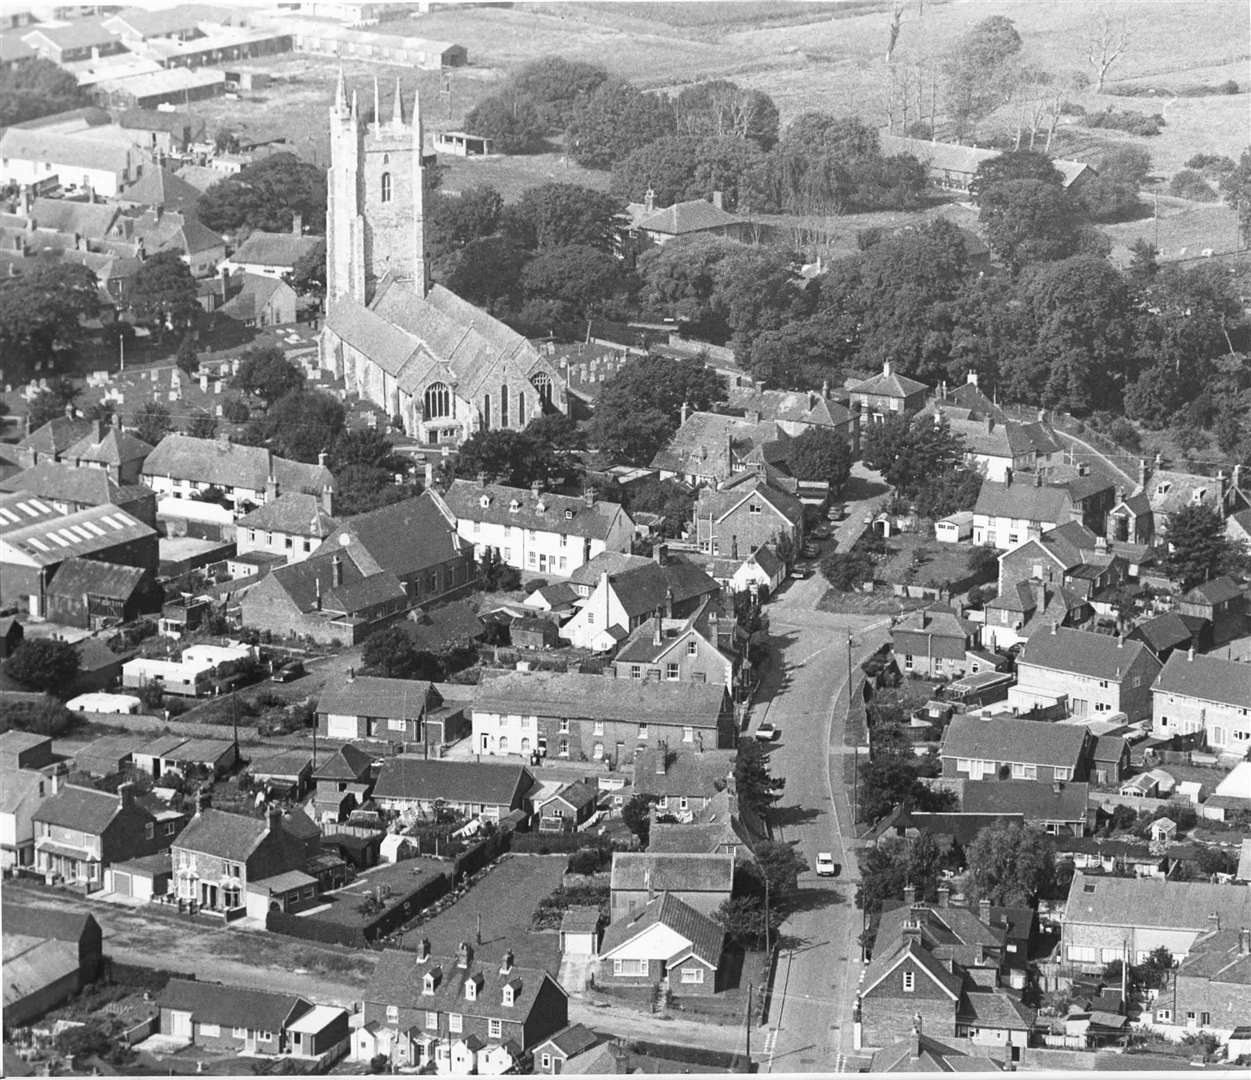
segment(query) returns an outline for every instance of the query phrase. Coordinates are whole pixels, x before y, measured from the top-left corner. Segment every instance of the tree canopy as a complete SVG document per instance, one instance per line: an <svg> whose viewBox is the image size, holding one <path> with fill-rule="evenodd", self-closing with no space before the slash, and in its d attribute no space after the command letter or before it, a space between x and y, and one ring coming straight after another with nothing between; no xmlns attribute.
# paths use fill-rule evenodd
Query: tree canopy
<svg viewBox="0 0 1251 1080"><path fill-rule="evenodd" d="M572 109L568 126L568 144L572 157L583 167L605 169L637 149L675 131L675 120L671 102L663 95L643 92L628 82L610 77L588 95L579 99Z"/></svg>
<svg viewBox="0 0 1251 1080"><path fill-rule="evenodd" d="M697 84L684 88L673 102L677 131L684 136L730 138L753 142L763 150L771 149L778 137L778 111L776 105L768 95L758 90L743 88L728 80L721 79Z"/></svg>
<svg viewBox="0 0 1251 1080"><path fill-rule="evenodd" d="M497 152L508 154L528 154L542 152L547 146L545 135L548 127L535 104L526 96L507 89L502 92L483 99L465 116L465 129L476 135L492 139Z"/></svg>
<svg viewBox="0 0 1251 1080"><path fill-rule="evenodd" d="M50 60L40 57L34 57L22 63L15 63L0 70L0 129L29 120L71 110L89 104L89 98L79 86L76 77Z"/></svg>
<svg viewBox="0 0 1251 1080"><path fill-rule="evenodd" d="M558 55L546 55L530 62L517 71L508 82L512 90L532 104L545 131L549 133L562 132L567 125L577 103L591 94L608 79L608 72L600 66L583 61L571 60Z"/></svg>
<svg viewBox="0 0 1251 1080"><path fill-rule="evenodd" d="M183 332L193 326L201 310L197 297L197 286L189 268L174 249L157 253L140 263L134 275L129 296L131 310L140 322L158 327L161 332Z"/></svg>
<svg viewBox="0 0 1251 1080"><path fill-rule="evenodd" d="M296 389L285 394L270 406L263 417L252 421L248 432L254 441L266 445L282 456L309 463L316 462L322 452L329 452L345 429L345 411L342 403L330 394L316 390Z"/></svg>
<svg viewBox="0 0 1251 1080"><path fill-rule="evenodd" d="M937 422L933 416L910 417L901 413L893 413L878 423L869 425L864 435L863 458L869 467L881 472L884 478L904 497L911 498L919 494L922 488L962 462L964 453L963 440L951 432L949 424L944 420Z"/></svg>
<svg viewBox="0 0 1251 1080"><path fill-rule="evenodd" d="M17 276L0 278L0 350L10 377L23 377L34 370L34 363L51 358L57 345L72 346L82 338L80 321L94 316L101 307L95 273L86 266L47 259L27 260Z"/></svg>
<svg viewBox="0 0 1251 1080"><path fill-rule="evenodd" d="M157 401L144 401L136 410L131 419L131 424L137 437L148 444L155 446L174 429L171 413L167 405Z"/></svg>
<svg viewBox="0 0 1251 1080"><path fill-rule="evenodd" d="M1084 251L1106 251L1106 240L1089 229L1078 206L1065 190L1043 180L1021 179L991 183L981 192L979 221L985 226L987 242L993 251L1014 273L1033 263L1061 260Z"/></svg>
<svg viewBox="0 0 1251 1080"><path fill-rule="evenodd" d="M629 201L641 202L649 189L653 192L656 207L663 208L680 201L708 198L714 191L722 192L724 208L730 211L747 209L760 201L760 187L767 163L766 155L755 143L730 136L703 136L675 135L659 139L639 148L612 165L611 190Z"/></svg>
<svg viewBox="0 0 1251 1080"><path fill-rule="evenodd" d="M362 658L364 665L372 671L386 678L437 679L442 678L442 665L434 654L418 649L412 637L401 623L372 633L365 642Z"/></svg>
<svg viewBox="0 0 1251 1080"><path fill-rule="evenodd" d="M72 686L79 669L79 657L73 646L66 642L47 638L30 638L19 644L6 662L5 671L13 679L36 690L66 694Z"/></svg>
<svg viewBox="0 0 1251 1080"><path fill-rule="evenodd" d="M741 805L760 817L780 799L785 783L784 778L774 777L771 772L768 753L757 740L744 740L740 745L735 759L734 772L736 789Z"/></svg>
<svg viewBox="0 0 1251 1080"><path fill-rule="evenodd" d="M809 427L789 443L788 462L791 474L800 480L829 482L832 498L840 495L850 475L853 454L848 440L835 430L819 427Z"/></svg>
<svg viewBox="0 0 1251 1080"><path fill-rule="evenodd" d="M253 348L244 354L233 382L234 387L243 392L260 398L268 409L275 401L289 393L303 388L305 380L303 373L286 359L281 349L275 345L263 348Z"/></svg>
<svg viewBox="0 0 1251 1080"><path fill-rule="evenodd" d="M476 432L461 445L456 466L457 472L462 478L476 478L481 472L490 480L517 487L529 487L533 482L548 483L559 466L551 447L540 442L529 433L498 429Z"/></svg>
<svg viewBox="0 0 1251 1080"><path fill-rule="evenodd" d="M968 873L966 889L973 901L985 899L995 906L1033 906L1039 894L1050 888L1055 876L1054 851L1051 839L1037 827L1001 821L980 831L965 851Z"/></svg>
<svg viewBox="0 0 1251 1080"><path fill-rule="evenodd" d="M254 162L208 188L198 201L197 214L206 226L218 233L236 232L243 229L287 232L291 230L294 216L300 215L305 230L317 234L324 234L327 197L326 174L324 169L299 159L295 154L283 152Z"/></svg>
<svg viewBox="0 0 1251 1080"><path fill-rule="evenodd" d="M624 220L624 205L622 199L575 184L545 183L528 189L502 212L501 222L505 234L511 242L525 249L542 250L577 245L585 245L607 252L613 252L619 226Z"/></svg>
<svg viewBox="0 0 1251 1080"><path fill-rule="evenodd" d="M1185 591L1237 567L1238 563L1245 562L1245 554L1236 543L1226 536L1223 518L1218 510L1204 503L1186 505L1170 518L1168 532L1169 553L1166 564L1170 576Z"/></svg>

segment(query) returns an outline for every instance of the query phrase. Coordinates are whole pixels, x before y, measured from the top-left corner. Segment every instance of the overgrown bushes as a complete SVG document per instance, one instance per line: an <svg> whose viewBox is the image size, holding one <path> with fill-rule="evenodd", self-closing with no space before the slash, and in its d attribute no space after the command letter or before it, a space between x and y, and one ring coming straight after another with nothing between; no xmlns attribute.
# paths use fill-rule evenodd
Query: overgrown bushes
<svg viewBox="0 0 1251 1080"><path fill-rule="evenodd" d="M610 890L608 884L598 884L560 886L540 901L531 919L531 930L558 929L565 911L572 907L588 906L598 907L607 918L609 908Z"/></svg>
<svg viewBox="0 0 1251 1080"><path fill-rule="evenodd" d="M1147 114L1130 111L1117 110L1109 106L1105 111L1096 113L1088 112L1081 123L1087 127L1122 131L1130 134L1149 137L1159 135L1165 124L1165 118L1160 114Z"/></svg>

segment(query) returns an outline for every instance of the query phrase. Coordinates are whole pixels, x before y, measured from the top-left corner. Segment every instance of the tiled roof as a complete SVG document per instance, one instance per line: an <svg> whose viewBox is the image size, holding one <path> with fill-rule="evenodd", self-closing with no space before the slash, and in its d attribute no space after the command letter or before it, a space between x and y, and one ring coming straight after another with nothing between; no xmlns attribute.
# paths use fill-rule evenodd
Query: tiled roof
<svg viewBox="0 0 1251 1080"><path fill-rule="evenodd" d="M836 427L846 425L850 419L850 412L841 404L817 393L779 390L758 390L741 387L730 387L727 404L736 409L757 411L763 419L823 426Z"/></svg>
<svg viewBox="0 0 1251 1080"><path fill-rule="evenodd" d="M635 911L611 924L605 931L598 953L599 957L607 957L656 924L663 925L678 934L690 944L690 953L713 968L718 968L724 945L725 929L720 923L696 910L671 893L665 892ZM674 956L668 955L660 958L667 962L675 960Z"/></svg>
<svg viewBox="0 0 1251 1080"><path fill-rule="evenodd" d="M530 489L491 483L481 485L475 481L455 480L443 498L457 520L473 520L540 531L605 540L617 519L624 511L620 504L596 499L589 507L584 498L541 492L537 495Z"/></svg>
<svg viewBox="0 0 1251 1080"><path fill-rule="evenodd" d="M610 882L612 891L705 891L730 893L732 887L735 862L732 854L654 854L646 852L619 852L614 852Z"/></svg>
<svg viewBox="0 0 1251 1080"><path fill-rule="evenodd" d="M997 718L988 720L960 715L953 717L943 738L941 753L944 757L980 759L989 761L1030 763L1072 768L1076 765L1089 734L1085 728L1019 719Z"/></svg>
<svg viewBox="0 0 1251 1080"><path fill-rule="evenodd" d="M603 573L608 573L611 577L642 566L653 560L643 556L611 551L604 551L572 572L568 579L568 586L578 585L594 587L598 584Z"/></svg>
<svg viewBox="0 0 1251 1080"><path fill-rule="evenodd" d="M691 412L666 445L654 455L651 468L691 475L730 476L734 460L747 457L752 450L769 446L784 447L791 439L771 420L757 421L711 412Z"/></svg>
<svg viewBox="0 0 1251 1080"><path fill-rule="evenodd" d="M194 212L201 194L199 190L162 165L144 172L138 181L124 189L119 197L123 201L181 212Z"/></svg>
<svg viewBox="0 0 1251 1080"><path fill-rule="evenodd" d="M1187 506L1202 502L1212 505L1217 499L1218 487L1217 482L1213 477L1160 469L1154 471L1148 478L1146 485L1134 494L1145 494L1154 513L1167 515L1176 513Z"/></svg>
<svg viewBox="0 0 1251 1080"><path fill-rule="evenodd" d="M351 744L346 744L318 766L314 774L314 779L343 780L358 782L368 780L373 760L370 756Z"/></svg>
<svg viewBox="0 0 1251 1080"><path fill-rule="evenodd" d="M96 430L94 422L70 418L62 416L54 418L35 430L20 441L19 446L35 450L41 454L59 454Z"/></svg>
<svg viewBox="0 0 1251 1080"><path fill-rule="evenodd" d="M1031 635L1018 657L1018 663L1063 672L1110 680L1122 677L1143 654L1151 660L1151 669L1160 663L1142 642L1126 640L1122 637L1063 627L1043 626Z"/></svg>
<svg viewBox="0 0 1251 1080"><path fill-rule="evenodd" d="M762 502L772 507L786 520L793 525L801 525L803 518L803 504L798 498L786 492L781 491L756 476L750 483L717 489L701 488L697 499L695 513L698 519L706 519L711 515L714 521L719 521L741 505L751 502Z"/></svg>
<svg viewBox="0 0 1251 1080"><path fill-rule="evenodd" d="M1028 1031L1033 1027L1034 1013L1010 995L1001 990L988 988L971 991L964 996L960 1013L961 1022L969 1022L983 1030L990 1029Z"/></svg>
<svg viewBox="0 0 1251 1080"><path fill-rule="evenodd" d="M75 829L91 835L99 835L121 808L121 799L115 794L69 784L57 794L49 797L40 804L33 816L35 821Z"/></svg>
<svg viewBox="0 0 1251 1080"><path fill-rule="evenodd" d="M1215 655L1195 655L1192 660L1188 653L1176 651L1170 655L1153 686L1154 692L1184 696L1244 708L1251 704L1251 664L1224 659Z"/></svg>
<svg viewBox="0 0 1251 1080"><path fill-rule="evenodd" d="M1063 917L1064 925L1130 926L1147 929L1201 930L1207 928L1209 913L1216 913L1223 927L1251 926L1251 889L1244 885L1185 882L1146 878L1118 878L1078 873L1073 878Z"/></svg>
<svg viewBox="0 0 1251 1080"><path fill-rule="evenodd" d="M230 257L230 261L237 265L294 266L300 258L315 250L323 241L322 237L297 235L293 233L273 233L256 230L251 233L248 238Z"/></svg>
<svg viewBox="0 0 1251 1080"><path fill-rule="evenodd" d="M322 540L338 526L336 520L324 511L321 496L299 492L287 492L237 520L237 527L259 529Z"/></svg>
<svg viewBox="0 0 1251 1080"><path fill-rule="evenodd" d="M175 478L220 486L240 487L263 492L271 475L279 482L279 491L300 491L319 493L327 488L334 489L334 479L327 468L278 457L262 447L253 447L216 439L204 439L175 433L165 436L144 462L143 475Z"/></svg>
<svg viewBox="0 0 1251 1080"><path fill-rule="evenodd" d="M333 680L327 683L318 699L318 713L377 718L417 719L424 713L430 692L430 683L405 679L364 676L356 676L349 680Z"/></svg>
<svg viewBox="0 0 1251 1080"><path fill-rule="evenodd" d="M718 789L726 787L726 778L732 773L735 754L733 750L708 750L704 752L662 750L657 747L649 747L636 754L633 767L633 790L635 794L666 796L711 797ZM662 752L669 758L663 771L659 770Z"/></svg>
<svg viewBox="0 0 1251 1080"><path fill-rule="evenodd" d="M223 985L205 981L174 978L157 994L156 1003L159 1008L191 1013L193 1023L214 1023L224 1028L242 1027L281 1033L287 1021L311 1009L311 1004L301 997L257 989Z"/></svg>
<svg viewBox="0 0 1251 1080"><path fill-rule="evenodd" d="M946 1045L923 1033L918 1033L904 1038L874 1053L868 1072L873 1073L895 1073L989 1071L999 1071L999 1066L988 1059L972 1058L963 1051ZM985 1069L977 1065L978 1061L985 1062Z"/></svg>
<svg viewBox="0 0 1251 1080"><path fill-rule="evenodd" d="M961 809L969 813L1006 814L1022 813L1028 822L1085 821L1088 813L1088 784L1067 782L1060 785L1060 791L1054 791L1054 785L1027 780L965 781L961 793Z"/></svg>
<svg viewBox="0 0 1251 1080"><path fill-rule="evenodd" d="M127 172L138 153L137 148L129 147L108 140L92 138L90 132L58 132L42 130L29 130L11 126L0 137L0 157L66 167L105 170L119 174Z"/></svg>
<svg viewBox="0 0 1251 1080"><path fill-rule="evenodd" d="M1196 586L1183 596L1182 600L1213 604L1220 603L1235 599L1244 595L1244 589L1228 575L1222 575Z"/></svg>
<svg viewBox="0 0 1251 1080"><path fill-rule="evenodd" d="M933 168L972 175L982 163L1000 156L1003 151L967 145L911 138L883 133L879 138L882 155L898 155L909 154ZM1065 159L1052 159L1052 164L1062 174L1066 188L1079 175L1090 168L1086 163Z"/></svg>
<svg viewBox="0 0 1251 1080"><path fill-rule="evenodd" d="M598 798L598 788L592 784L585 781L579 780L562 787L546 800L561 799L575 809L581 809L590 804L594 803Z"/></svg>
<svg viewBox="0 0 1251 1080"><path fill-rule="evenodd" d="M611 577L609 583L626 614L632 618L663 609L671 596L676 605L699 597L715 594L720 588L717 582L695 563L680 556L669 556L662 566L652 562Z"/></svg>
<svg viewBox="0 0 1251 1080"><path fill-rule="evenodd" d="M121 465L134 460L145 458L154 448L136 436L115 426L105 426L95 423L92 431L66 449L65 455L68 459L87 461L107 465Z"/></svg>
<svg viewBox="0 0 1251 1080"><path fill-rule="evenodd" d="M198 853L241 862L245 861L266 836L269 827L267 818L254 818L206 807L195 815L174 842L173 847Z"/></svg>
<svg viewBox="0 0 1251 1080"><path fill-rule="evenodd" d="M1103 735L1097 739L1093 756L1095 762L1115 763L1121 760L1127 740L1122 735Z"/></svg>
<svg viewBox="0 0 1251 1080"><path fill-rule="evenodd" d="M279 567L273 570L267 580L282 591L303 613L318 610L318 597L321 596L321 610L352 615L376 605L407 599L404 587L391 571L365 573L370 567L362 568L361 563L350 551L343 555L331 554L315 556L298 563ZM333 584L336 564L341 574L341 585Z"/></svg>
<svg viewBox="0 0 1251 1080"><path fill-rule="evenodd" d="M743 219L717 207L709 201L701 199L678 202L669 207L644 216L635 222L635 227L642 230L677 236L739 224Z"/></svg>
<svg viewBox="0 0 1251 1080"><path fill-rule="evenodd" d="M950 972L923 946L910 942L892 949L876 950L870 964L865 969L860 985L862 994L867 994L899 964L909 959L926 972L953 1000L959 998L962 979Z"/></svg>
<svg viewBox="0 0 1251 1080"><path fill-rule="evenodd" d="M362 999L368 1003L445 1012L458 1012L465 1016L526 1021L541 988L551 978L545 971L535 968L513 966L506 974L501 972L498 960L475 957L466 968L457 967L456 958L432 959L424 964L417 963L413 951L386 950L379 957ZM431 970L440 973L437 986L433 994L423 994L424 975ZM473 976L481 977L482 983L475 1000L466 999L465 984ZM514 993L514 1005L502 1005L502 992L505 985L512 985Z"/></svg>
<svg viewBox="0 0 1251 1080"><path fill-rule="evenodd" d="M99 928L92 914L76 912L64 908L42 907L31 907L13 899L5 898L1 911L4 933L34 936L77 943L99 932Z"/></svg>
<svg viewBox="0 0 1251 1080"><path fill-rule="evenodd" d="M907 398L927 389L925 384L895 372L892 365L887 363L881 372L848 387L849 393L854 394L900 398Z"/></svg>
<svg viewBox="0 0 1251 1080"><path fill-rule="evenodd" d="M48 987L63 985L67 981L72 981L80 971L80 959L78 951L72 944L56 940L48 940L40 935L20 935L9 933L7 925L3 940L3 999L6 1012L23 999L47 992ZM4 1064L8 1065L7 1053Z"/></svg>
<svg viewBox="0 0 1251 1080"><path fill-rule="evenodd" d="M118 215L118 208L110 203L94 202L81 202L58 198L38 197L33 202L29 216L36 228L68 234L76 234L93 239L105 238Z"/></svg>
<svg viewBox="0 0 1251 1080"><path fill-rule="evenodd" d="M129 600L144 579L146 573L143 569L93 560L73 558L66 561L60 565L48 589L49 595L79 597L84 595L101 596L119 600L124 602Z"/></svg>
<svg viewBox="0 0 1251 1080"><path fill-rule="evenodd" d="M419 496L343 520L314 553L314 558L321 558L333 552L341 552L358 562L362 571L368 574L388 569L401 578L421 572L460 556L469 546L458 537L454 525L444 513L439 501L432 492L424 492Z"/></svg>
<svg viewBox="0 0 1251 1080"><path fill-rule="evenodd" d="M401 755L384 761L374 789L374 797L380 799L404 799L428 801L439 799L456 803L479 803L495 806L511 807L534 786L534 778L525 767L517 764L444 760L429 760Z"/></svg>
<svg viewBox="0 0 1251 1080"><path fill-rule="evenodd" d="M992 949L1001 946L1005 939L1005 931L986 925L974 910L959 906L937 907L926 905L910 906L906 903L885 908L882 913L874 946L874 953L884 950L895 952L902 945L905 923L913 919L920 925L922 946L940 960L953 958L963 963L975 963L979 948Z"/></svg>
<svg viewBox="0 0 1251 1080"><path fill-rule="evenodd" d="M467 601L454 601L436 608L420 610L414 613L414 617L400 624L419 649L432 652L439 652L476 640L485 633L485 625Z"/></svg>
<svg viewBox="0 0 1251 1080"><path fill-rule="evenodd" d="M1240 948L1240 927L1226 928L1203 935L1194 942L1178 970L1178 977L1184 976L1208 979L1215 982L1251 985L1251 956L1243 955Z"/></svg>
<svg viewBox="0 0 1251 1080"><path fill-rule="evenodd" d="M975 514L1049 523L1058 523L1064 520L1072 507L1072 499L1066 491L1058 487L1033 485L1019 482L1008 484L988 480L983 482L974 509Z"/></svg>
<svg viewBox="0 0 1251 1080"><path fill-rule="evenodd" d="M9 492L24 491L41 498L97 506L118 502L121 489L103 469L79 467L64 461L43 460L0 483L0 490Z"/></svg>
<svg viewBox="0 0 1251 1080"><path fill-rule="evenodd" d="M573 1024L561 1030L541 1044L540 1047L551 1046L566 1057L570 1057L589 1049L594 1046L600 1041L600 1037L594 1032L580 1024ZM536 1056L539 1051L536 1047Z"/></svg>
<svg viewBox="0 0 1251 1080"><path fill-rule="evenodd" d="M566 909L561 921L560 928L561 932L589 932L598 930L603 920L603 915L598 907L586 905L576 905Z"/></svg>
<svg viewBox="0 0 1251 1080"><path fill-rule="evenodd" d="M698 728L716 728L726 705L725 687L698 683L651 682L598 675L546 672L513 672L480 683L474 703L474 711L515 714L521 711L531 715L611 720L692 726Z"/></svg>

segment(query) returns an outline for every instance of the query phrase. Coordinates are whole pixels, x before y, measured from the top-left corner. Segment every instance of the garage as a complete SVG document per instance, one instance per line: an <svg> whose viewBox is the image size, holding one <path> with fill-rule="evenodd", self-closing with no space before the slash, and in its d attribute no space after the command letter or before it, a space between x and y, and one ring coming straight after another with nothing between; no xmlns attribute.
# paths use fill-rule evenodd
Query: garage
<svg viewBox="0 0 1251 1080"><path fill-rule="evenodd" d="M562 957L592 957L598 952L602 915L597 907L587 906L575 906L568 909L563 916L560 927L560 945Z"/></svg>
<svg viewBox="0 0 1251 1080"><path fill-rule="evenodd" d="M167 851L115 864L105 872L105 889L120 897L126 897L147 901L163 896L172 890L172 856Z"/></svg>
<svg viewBox="0 0 1251 1080"><path fill-rule="evenodd" d="M115 869L111 871L112 879L111 891L120 896L129 897L133 895L133 889L132 874Z"/></svg>
<svg viewBox="0 0 1251 1080"><path fill-rule="evenodd" d="M192 1013L172 1009L169 1013L170 1021L170 1029L169 1034L175 1037L192 1041Z"/></svg>

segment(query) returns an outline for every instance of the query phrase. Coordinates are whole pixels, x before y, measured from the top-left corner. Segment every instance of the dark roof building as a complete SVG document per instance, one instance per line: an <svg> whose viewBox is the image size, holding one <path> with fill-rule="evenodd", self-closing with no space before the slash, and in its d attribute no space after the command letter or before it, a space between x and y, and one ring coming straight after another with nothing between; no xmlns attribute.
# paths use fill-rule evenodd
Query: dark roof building
<svg viewBox="0 0 1251 1080"><path fill-rule="evenodd" d="M474 813L502 816L513 810L524 809L536 781L525 766L499 763L425 759L400 755L385 760L376 782L373 795L384 807L401 808L412 805L433 805L437 800L456 807L471 808Z"/></svg>

